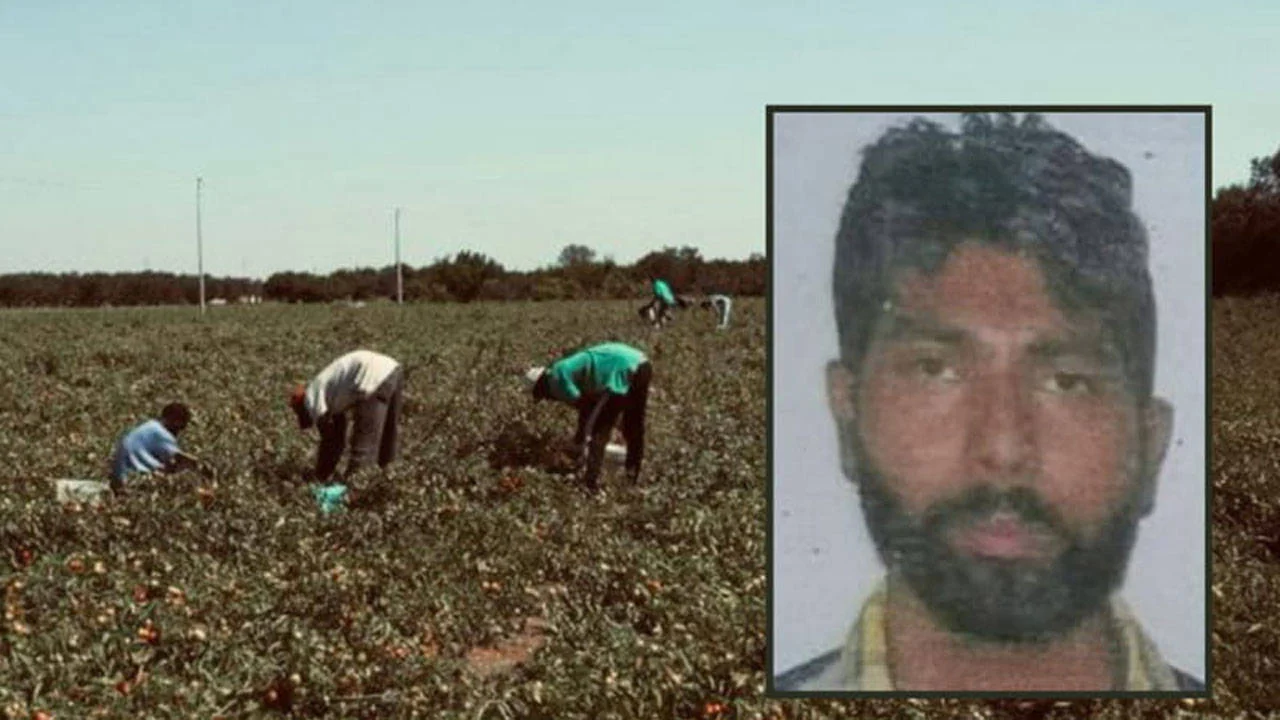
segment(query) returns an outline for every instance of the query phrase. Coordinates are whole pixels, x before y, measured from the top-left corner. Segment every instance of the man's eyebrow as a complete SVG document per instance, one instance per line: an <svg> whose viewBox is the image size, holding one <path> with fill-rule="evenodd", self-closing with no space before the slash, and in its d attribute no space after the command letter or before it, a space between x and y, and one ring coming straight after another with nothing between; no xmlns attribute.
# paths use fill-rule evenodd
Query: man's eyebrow
<svg viewBox="0 0 1280 720"><path fill-rule="evenodd" d="M1077 357L1098 361L1109 369L1120 369L1123 365L1123 355L1119 347L1113 342L1096 334L1072 333L1065 336L1043 338L1032 343L1029 349L1031 354L1042 359L1050 359L1064 357Z"/></svg>
<svg viewBox="0 0 1280 720"><path fill-rule="evenodd" d="M1072 330L1062 335L1045 336L1033 341L1028 348L1029 353L1042 359L1075 357L1097 360L1109 369L1120 369L1123 365L1123 353L1116 343L1096 333ZM901 342L926 341L949 345L961 345L971 337L968 331L927 315L921 316L892 311L882 316L882 324L875 334L877 342Z"/></svg>
<svg viewBox="0 0 1280 720"><path fill-rule="evenodd" d="M959 345L970 336L964 329L942 322L933 317L909 315L899 312L890 312L882 317L882 324L876 335L880 342L906 342L924 340L951 345Z"/></svg>

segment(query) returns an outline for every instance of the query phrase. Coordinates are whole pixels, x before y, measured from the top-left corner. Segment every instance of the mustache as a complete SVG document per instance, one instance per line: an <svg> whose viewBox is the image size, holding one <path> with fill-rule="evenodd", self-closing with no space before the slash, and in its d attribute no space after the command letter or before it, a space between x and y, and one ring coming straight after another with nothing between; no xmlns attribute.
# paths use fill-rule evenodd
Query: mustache
<svg viewBox="0 0 1280 720"><path fill-rule="evenodd" d="M931 532L939 532L949 527L973 524L987 520L1000 513L1012 514L1024 525L1034 528L1041 528L1062 537L1070 538L1072 534L1060 514L1031 487L1024 486L1002 489L989 484L976 486L953 498L937 503L925 512L921 523L924 529Z"/></svg>

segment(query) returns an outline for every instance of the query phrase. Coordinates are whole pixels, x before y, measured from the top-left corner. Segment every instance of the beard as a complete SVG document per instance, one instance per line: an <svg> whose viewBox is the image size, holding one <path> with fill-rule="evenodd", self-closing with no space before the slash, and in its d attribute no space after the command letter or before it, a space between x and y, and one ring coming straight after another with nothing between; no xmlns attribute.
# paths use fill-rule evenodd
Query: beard
<svg viewBox="0 0 1280 720"><path fill-rule="evenodd" d="M981 640L1006 643L1039 643L1063 636L1102 607L1122 582L1135 538L1139 520L1134 493L1107 519L1096 539L1085 543L1033 489L1019 486L1005 491L985 484L931 506L920 518L907 513L879 472L862 470L858 489L866 521L880 558L891 571L899 574L936 620L947 630ZM1013 512L1022 524L1058 539L1059 554L1046 560L975 557L956 550L948 539L952 531L989 518L996 512Z"/></svg>

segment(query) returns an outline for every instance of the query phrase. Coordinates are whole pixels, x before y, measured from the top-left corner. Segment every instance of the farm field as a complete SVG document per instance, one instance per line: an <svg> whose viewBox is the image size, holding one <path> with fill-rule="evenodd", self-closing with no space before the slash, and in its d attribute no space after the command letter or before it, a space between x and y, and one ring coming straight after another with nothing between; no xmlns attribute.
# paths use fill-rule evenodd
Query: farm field
<svg viewBox="0 0 1280 720"><path fill-rule="evenodd" d="M716 333L712 314L688 311L663 332L650 331L634 314L639 302L437 305L213 307L203 321L192 308L14 311L0 313L0 452L6 472L0 507L0 566L6 613L0 633L0 714L24 718L41 709L57 717L411 717L692 717L762 709L765 647L765 304L743 298L729 330ZM409 369L400 461L388 470L396 492L377 507L321 517L306 488L318 436L301 433L284 402L291 381L309 378L332 358L360 346L398 357ZM576 412L564 404L533 404L516 374L572 345L611 338L634 343L655 363L643 488L631 488L619 470L594 500L564 475L553 448L572 433ZM131 495L100 510L55 505L47 478L101 478L115 437L172 399L189 403L196 417L179 441L212 469L141 481Z"/></svg>
<svg viewBox="0 0 1280 720"><path fill-rule="evenodd" d="M534 718L1231 717L1280 706L1269 678L1280 635L1257 609L1273 607L1280 550L1277 449L1280 444L1280 379L1259 371L1258 358L1280 358L1280 341L1264 330L1280 299L1219 302L1214 310L1214 701L765 700L766 308L763 299L741 299L730 330L716 333L711 315L687 312L661 333L640 325L630 303L216 307L201 321L191 308L0 311L0 456L5 460L0 508L0 579L6 613L0 627L0 717L123 718L378 717ZM392 354L409 367L401 460L389 470L397 492L377 507L322 517L306 491L317 435L301 433L283 403L289 386L346 350L362 346ZM611 338L637 344L654 359L644 488L628 488L618 472L599 499L589 498L563 472L553 448L574 429L571 407L531 403L516 373L570 345ZM175 398L191 405L197 417L180 441L213 469L143 481L131 495L100 510L55 505L48 477L100 477L116 436Z"/></svg>
<svg viewBox="0 0 1280 720"><path fill-rule="evenodd" d="M1280 588L1280 373L1280 338L1275 329L1275 319L1280 311L1280 296L1216 299L1213 306L1212 383L1213 580L1214 674L1223 680L1215 683L1215 708L1236 712L1255 711L1257 717L1273 717L1280 712L1280 688L1271 680L1280 669L1280 628L1275 621Z"/></svg>

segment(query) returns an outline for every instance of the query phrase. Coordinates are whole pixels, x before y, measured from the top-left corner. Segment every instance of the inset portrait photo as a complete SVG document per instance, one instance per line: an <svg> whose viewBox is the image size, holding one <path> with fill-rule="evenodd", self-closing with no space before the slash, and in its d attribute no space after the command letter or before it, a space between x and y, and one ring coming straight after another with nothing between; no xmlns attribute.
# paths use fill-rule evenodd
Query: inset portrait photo
<svg viewBox="0 0 1280 720"><path fill-rule="evenodd" d="M1207 695L1206 308L1208 107L774 108L768 108L771 289L771 569L769 694L1052 695Z"/></svg>

